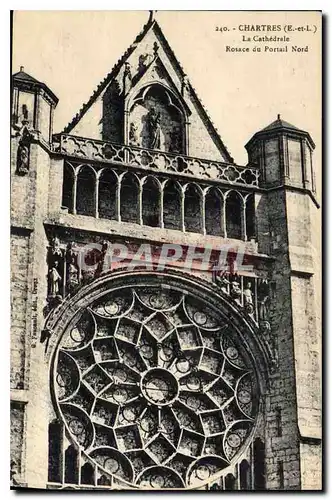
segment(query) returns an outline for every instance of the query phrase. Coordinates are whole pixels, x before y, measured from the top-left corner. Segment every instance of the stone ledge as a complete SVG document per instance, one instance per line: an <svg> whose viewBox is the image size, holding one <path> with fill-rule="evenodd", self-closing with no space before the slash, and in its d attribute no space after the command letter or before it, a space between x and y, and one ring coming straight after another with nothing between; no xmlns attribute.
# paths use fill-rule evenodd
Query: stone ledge
<svg viewBox="0 0 332 500"><path fill-rule="evenodd" d="M10 398L11 402L16 403L16 402L19 403L27 404L29 400L29 391L27 390L15 389L11 389L10 394Z"/></svg>

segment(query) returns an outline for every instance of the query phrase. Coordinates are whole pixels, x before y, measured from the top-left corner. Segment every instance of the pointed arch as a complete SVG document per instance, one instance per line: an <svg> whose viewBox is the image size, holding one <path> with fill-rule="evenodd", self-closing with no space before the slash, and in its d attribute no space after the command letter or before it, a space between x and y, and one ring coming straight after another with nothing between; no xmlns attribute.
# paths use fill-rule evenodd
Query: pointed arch
<svg viewBox="0 0 332 500"><path fill-rule="evenodd" d="M78 169L77 180L76 209L76 214L83 215L96 216L96 186L97 182L95 169L88 165L83 165Z"/></svg>
<svg viewBox="0 0 332 500"><path fill-rule="evenodd" d="M266 490L265 477L265 446L263 442L260 438L256 438L253 445L254 477L254 490Z"/></svg>
<svg viewBox="0 0 332 500"><path fill-rule="evenodd" d="M56 419L49 423L48 432L48 482L61 482L62 478L62 461L64 428L63 423Z"/></svg>
<svg viewBox="0 0 332 500"><path fill-rule="evenodd" d="M247 460L242 460L239 467L240 481L240 490L242 490L246 491L251 490L250 466Z"/></svg>
<svg viewBox="0 0 332 500"><path fill-rule="evenodd" d="M225 480L225 490L227 491L231 491L236 490L236 480L234 475L229 473L229 474L226 475Z"/></svg>
<svg viewBox="0 0 332 500"><path fill-rule="evenodd" d="M106 168L101 171L98 181L99 186L98 193L98 212L100 218L111 219L117 219L116 208L117 189L118 183L118 179L116 175L113 170Z"/></svg>
<svg viewBox="0 0 332 500"><path fill-rule="evenodd" d="M143 180L142 193L142 216L143 224L154 227L159 227L161 224L161 213L160 209L161 203L161 187L159 182L156 178L152 176L148 176Z"/></svg>
<svg viewBox="0 0 332 500"><path fill-rule="evenodd" d="M177 95L167 86L160 82L150 81L139 88L135 87L134 91L127 101L126 109L128 110L128 122L126 126L128 143L146 148L182 154L186 154L187 150L187 131L188 115L190 112L182 101L181 97Z"/></svg>
<svg viewBox="0 0 332 500"><path fill-rule="evenodd" d="M232 190L227 193L226 198L226 229L228 238L241 239L242 235L242 214L243 200L241 195L236 191Z"/></svg>
<svg viewBox="0 0 332 500"><path fill-rule="evenodd" d="M75 208L74 200L75 182L76 181L75 176L75 171L73 167L69 162L65 162L63 168L63 174L62 197L62 206L68 209L69 213L73 213Z"/></svg>
<svg viewBox="0 0 332 500"><path fill-rule="evenodd" d="M126 172L122 177L120 181L120 203L121 221L128 222L139 223L139 214L140 210L139 203L139 180L135 175L130 172Z"/></svg>
<svg viewBox="0 0 332 500"><path fill-rule="evenodd" d="M180 184L177 181L169 180L164 184L163 193L163 217L164 227L171 229L182 230L182 193Z"/></svg>
<svg viewBox="0 0 332 500"><path fill-rule="evenodd" d="M192 232L199 233L203 232L204 222L203 224L202 201L202 191L196 184L192 183L186 186L184 194L184 216L185 230L188 232Z"/></svg>
<svg viewBox="0 0 332 500"><path fill-rule="evenodd" d="M91 463L86 462L81 468L81 484L94 485L95 483L95 470Z"/></svg>
<svg viewBox="0 0 332 500"><path fill-rule="evenodd" d="M252 194L247 195L245 199L246 209L245 211L246 215L246 235L248 240L255 238L256 234L255 212L255 200L254 193L250 193Z"/></svg>
<svg viewBox="0 0 332 500"><path fill-rule="evenodd" d="M206 234L211 235L219 236L223 236L222 212L223 206L223 198L221 193L218 188L212 187L206 192L205 197L205 224Z"/></svg>
<svg viewBox="0 0 332 500"><path fill-rule="evenodd" d="M69 445L65 452L65 482L71 484L77 484L78 482L79 457L78 452L74 445Z"/></svg>

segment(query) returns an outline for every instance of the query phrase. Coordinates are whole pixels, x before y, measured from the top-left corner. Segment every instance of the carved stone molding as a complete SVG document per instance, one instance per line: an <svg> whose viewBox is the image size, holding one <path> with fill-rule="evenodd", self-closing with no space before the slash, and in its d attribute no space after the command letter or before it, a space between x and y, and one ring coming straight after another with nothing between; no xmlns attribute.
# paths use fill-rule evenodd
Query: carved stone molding
<svg viewBox="0 0 332 500"><path fill-rule="evenodd" d="M184 174L205 179L219 180L236 185L243 185L251 187L258 186L259 174L259 169L237 166L219 162L180 155L175 153L155 151L151 149L146 149L134 146L123 146L108 142L90 139L86 139L65 134L62 134L55 137L53 145L54 152L74 157L88 159L92 161L100 161L132 167L147 168L158 171Z"/></svg>

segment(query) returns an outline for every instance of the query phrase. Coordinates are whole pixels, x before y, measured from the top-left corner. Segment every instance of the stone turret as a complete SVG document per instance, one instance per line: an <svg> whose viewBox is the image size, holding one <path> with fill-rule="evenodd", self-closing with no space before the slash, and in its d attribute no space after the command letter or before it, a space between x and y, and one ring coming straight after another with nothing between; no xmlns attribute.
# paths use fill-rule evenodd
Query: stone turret
<svg viewBox="0 0 332 500"><path fill-rule="evenodd" d="M53 116L54 110L58 102L58 99L45 83L39 81L25 72L22 65L20 71L14 74L12 78L13 97L12 100L12 126L14 134L19 134L22 129L26 126L31 129L39 133L40 138L49 144L53 131Z"/></svg>
<svg viewBox="0 0 332 500"><path fill-rule="evenodd" d="M315 183L312 164L312 153L315 148L315 144L308 132L301 130L289 123L283 120L278 113L277 119L269 125L255 134L245 146L248 153L249 163L254 164L259 164L261 171L261 182L266 187L273 187L284 185L306 189L315 192Z"/></svg>

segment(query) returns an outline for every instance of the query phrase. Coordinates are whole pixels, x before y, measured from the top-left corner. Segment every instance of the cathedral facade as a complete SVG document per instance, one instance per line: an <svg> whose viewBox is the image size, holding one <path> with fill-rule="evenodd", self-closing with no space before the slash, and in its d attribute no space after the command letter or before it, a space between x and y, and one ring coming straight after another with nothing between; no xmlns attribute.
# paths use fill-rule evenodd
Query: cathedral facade
<svg viewBox="0 0 332 500"><path fill-rule="evenodd" d="M314 253L313 228L318 207L312 158L315 145L311 135L280 118L253 135L246 145L248 164L236 165L153 16L81 110L61 133L53 133L53 119L58 100L52 89L21 69L12 79L11 173L11 300L11 482L14 487L91 490L100 489L321 490L320 324L316 274L319 263Z"/></svg>

